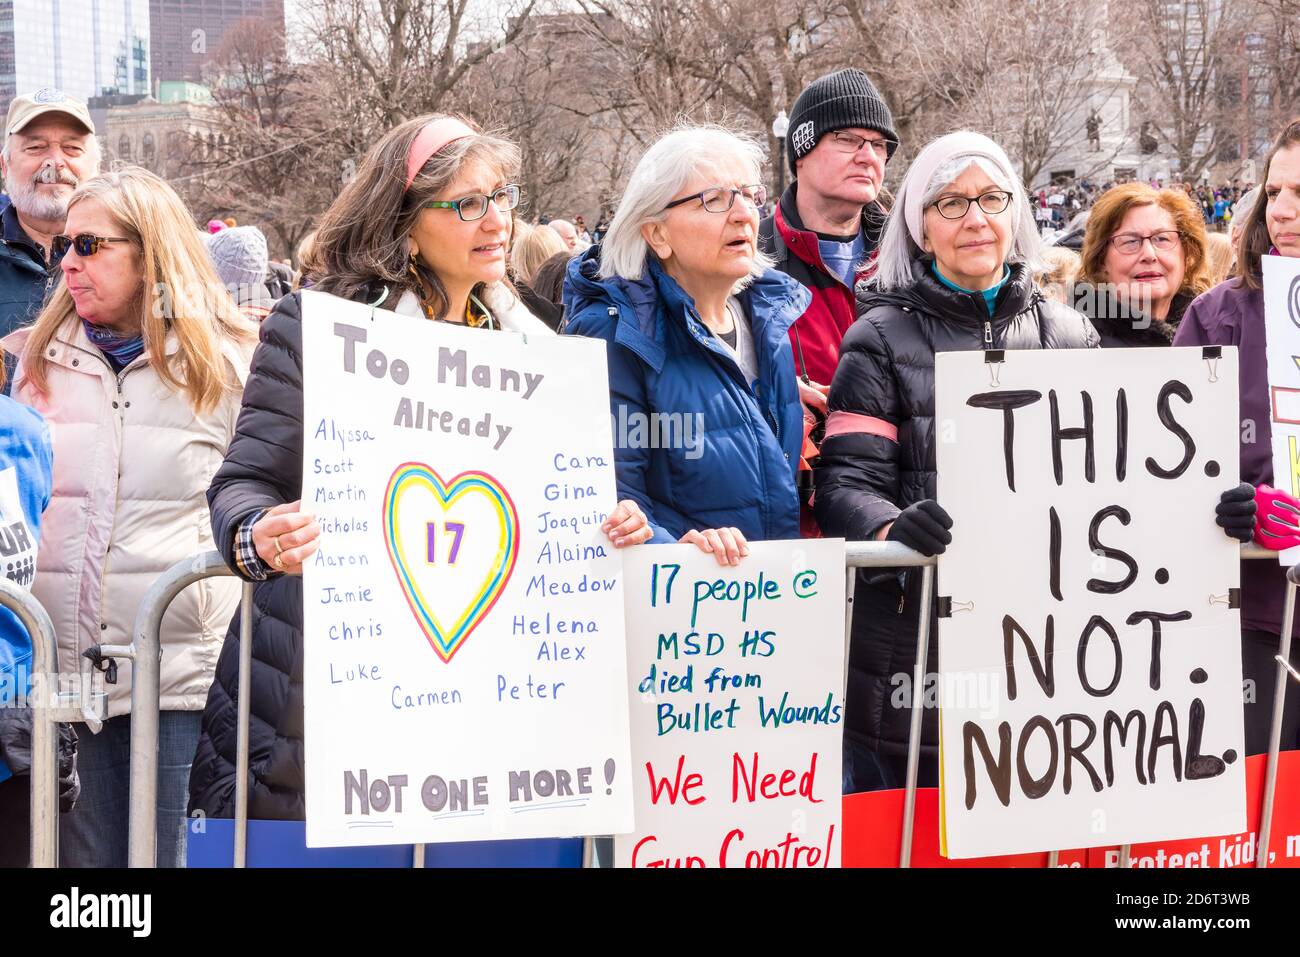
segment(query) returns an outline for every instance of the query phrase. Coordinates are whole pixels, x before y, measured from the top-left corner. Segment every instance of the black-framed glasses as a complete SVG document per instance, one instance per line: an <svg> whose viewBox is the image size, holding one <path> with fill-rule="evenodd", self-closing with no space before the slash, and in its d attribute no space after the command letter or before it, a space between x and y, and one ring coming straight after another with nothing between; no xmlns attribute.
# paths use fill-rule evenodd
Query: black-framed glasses
<svg viewBox="0 0 1300 957"><path fill-rule="evenodd" d="M664 206L664 211L698 199L705 210L714 213L725 213L731 209L737 196L743 196L751 207L761 210L767 200L767 193L765 187L756 184L732 188L718 186L709 188L697 193L673 201Z"/></svg>
<svg viewBox="0 0 1300 957"><path fill-rule="evenodd" d="M1182 236L1181 232L1172 229L1159 231L1149 234L1123 233L1113 236L1109 241L1112 247L1118 252L1124 255L1133 255L1139 252L1145 242L1149 240L1154 250L1161 252L1169 251L1181 242Z"/></svg>
<svg viewBox="0 0 1300 957"><path fill-rule="evenodd" d="M517 207L521 199L521 187L516 184L508 184L495 190L490 194L473 194L454 201L430 201L423 204L423 208L453 209L462 221L470 222L479 220L487 214L490 202L503 212L509 212Z"/></svg>
<svg viewBox="0 0 1300 957"><path fill-rule="evenodd" d="M835 131L830 138L837 151L845 153L857 154L864 146L870 146L874 153L879 157L887 159L890 147L893 141L886 138L868 138L846 131Z"/></svg>
<svg viewBox="0 0 1300 957"><path fill-rule="evenodd" d="M75 250L78 256L87 257L95 255L105 243L128 243L133 241L129 238L109 237L102 237L87 233L82 233L71 237L64 235L57 235L52 238L51 243L52 252L61 257L71 248Z"/></svg>
<svg viewBox="0 0 1300 957"><path fill-rule="evenodd" d="M1012 193L1002 190L991 190L972 198L960 196L948 196L942 197L932 204L942 217L949 220L959 220L965 217L972 204L978 204L979 209L987 215L999 214L1007 209L1012 198Z"/></svg>

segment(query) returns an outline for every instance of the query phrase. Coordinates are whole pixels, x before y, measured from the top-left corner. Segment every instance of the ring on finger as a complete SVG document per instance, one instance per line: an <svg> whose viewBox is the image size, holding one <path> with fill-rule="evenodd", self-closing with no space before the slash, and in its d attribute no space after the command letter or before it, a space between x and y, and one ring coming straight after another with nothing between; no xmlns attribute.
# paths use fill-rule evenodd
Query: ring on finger
<svg viewBox="0 0 1300 957"><path fill-rule="evenodd" d="M276 555L277 557L282 554L284 550L280 542L280 536L276 536L272 539L276 549Z"/></svg>
<svg viewBox="0 0 1300 957"><path fill-rule="evenodd" d="M282 554L277 554L274 559L274 564L277 568L284 569L284 564Z"/></svg>

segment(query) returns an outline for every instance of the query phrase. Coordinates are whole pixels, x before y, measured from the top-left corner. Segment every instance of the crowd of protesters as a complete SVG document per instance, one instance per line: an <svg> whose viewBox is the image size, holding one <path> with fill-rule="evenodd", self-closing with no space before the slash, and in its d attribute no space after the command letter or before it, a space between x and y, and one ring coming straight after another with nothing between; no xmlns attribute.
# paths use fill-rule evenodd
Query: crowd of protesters
<svg viewBox="0 0 1300 957"><path fill-rule="evenodd" d="M14 547L5 575L44 603L56 628L60 674L78 674L92 645L125 643L147 587L177 560L215 549L254 591L252 688L238 688L237 581L209 578L185 590L163 619L157 832L159 864L184 866L186 814L235 815L236 698L251 696L249 815L255 819L303 819L302 568L321 542L322 528L300 500L303 431L301 287L390 310L408 322L447 322L494 334L577 335L605 340L611 413L693 415L703 428L690 449L615 447L618 501L601 530L615 547L672 542L691 544L727 566L744 562L751 541L819 536L893 541L934 556L964 532L936 498L935 354L946 351L1234 345L1240 350L1241 415L1266 433L1240 445L1242 481L1196 522L1216 522L1231 539L1277 545L1263 523L1274 505L1261 283L1262 255L1300 256L1300 120L1285 126L1265 159L1259 189L1214 191L1141 183L1029 193L1000 145L978 131L955 131L920 146L889 198L884 174L901 143L887 103L865 73L848 68L811 82L790 108L789 188L770 199L761 181L764 153L750 136L717 126L682 126L656 140L638 160L618 205L589 231L583 219L520 222L519 147L459 116L417 116L382 136L298 251L300 274L272 261L258 229L214 219L203 230L167 183L138 167L101 173L99 145L85 105L50 89L15 99L6 119L0 216L0 313L6 394L0 397L0 517ZM919 576L895 568L859 571L851 633L843 773L845 792L902 786L911 704L893 705L893 676L912 671L921 606ZM103 722L60 730L60 863L73 866L125 866L131 729L130 666L119 666ZM31 661L31 642L13 614L0 608L0 719L0 865L26 863L31 724L20 681ZM1256 562L1242 569L1242 669L1259 693L1245 708L1247 753L1265 751L1284 581L1277 563ZM937 784L937 713L923 715L920 782ZM1282 747L1300 748L1300 702L1287 699ZM1044 244L1046 225L1075 228L1077 243Z"/></svg>

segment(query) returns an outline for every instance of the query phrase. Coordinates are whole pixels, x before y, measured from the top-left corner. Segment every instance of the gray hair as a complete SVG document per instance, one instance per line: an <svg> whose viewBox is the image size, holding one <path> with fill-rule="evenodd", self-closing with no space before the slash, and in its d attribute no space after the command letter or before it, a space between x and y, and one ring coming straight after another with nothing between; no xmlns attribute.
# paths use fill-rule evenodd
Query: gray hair
<svg viewBox="0 0 1300 957"><path fill-rule="evenodd" d="M762 148L748 136L717 125L678 126L655 142L640 159L632 173L601 247L600 278L642 279L649 250L640 230L645 224L664 220L667 214L664 208L697 176L727 161L741 160L753 168L756 182L759 178L764 156ZM772 265L772 259L760 251L756 251L750 276L740 281L732 291L738 291Z"/></svg>
<svg viewBox="0 0 1300 957"><path fill-rule="evenodd" d="M1043 257L1043 243L1024 189L1012 170L1003 168L987 156L966 153L956 155L940 165L925 184L910 181L916 166L911 167L898 191L900 198L907 190L922 189L922 208L928 207L940 193L972 165L977 166L1000 188L1011 193L1011 244L1007 258L1007 263L1023 263L1033 272L1043 272L1046 267ZM875 273L875 282L879 289L886 290L904 287L912 283L912 263L926 255L910 236L901 203L896 204L887 224L880 244Z"/></svg>

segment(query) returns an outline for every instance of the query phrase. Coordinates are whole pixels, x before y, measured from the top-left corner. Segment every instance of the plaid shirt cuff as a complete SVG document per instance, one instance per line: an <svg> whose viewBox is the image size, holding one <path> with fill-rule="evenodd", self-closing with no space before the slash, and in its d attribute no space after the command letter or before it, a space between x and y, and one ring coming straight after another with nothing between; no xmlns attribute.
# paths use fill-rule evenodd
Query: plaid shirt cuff
<svg viewBox="0 0 1300 957"><path fill-rule="evenodd" d="M270 577L272 570L258 555L254 546L252 530L255 523L268 511L263 509L250 514L241 522L236 531L234 557L238 572L246 579L256 581L264 581Z"/></svg>

